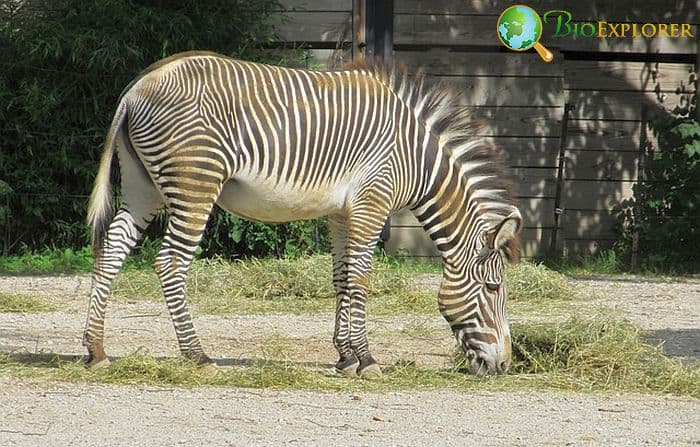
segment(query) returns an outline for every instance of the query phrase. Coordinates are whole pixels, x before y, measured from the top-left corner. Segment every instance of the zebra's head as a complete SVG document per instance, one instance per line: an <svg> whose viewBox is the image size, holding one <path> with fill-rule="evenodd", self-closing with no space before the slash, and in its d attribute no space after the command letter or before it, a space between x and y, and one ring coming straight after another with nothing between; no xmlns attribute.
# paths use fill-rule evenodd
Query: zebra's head
<svg viewBox="0 0 700 447"><path fill-rule="evenodd" d="M505 374L511 362L511 339L506 310L506 305L508 292L506 288L503 256L510 262L517 262L519 255L519 245L518 234L522 226L522 218L519 211L516 209L505 218L501 217L496 225L480 231L467 255L465 268L461 269L462 279L451 284L444 284L440 294L452 295L441 299L440 306L441 311L452 327L454 334L467 357L471 371L478 375Z"/></svg>

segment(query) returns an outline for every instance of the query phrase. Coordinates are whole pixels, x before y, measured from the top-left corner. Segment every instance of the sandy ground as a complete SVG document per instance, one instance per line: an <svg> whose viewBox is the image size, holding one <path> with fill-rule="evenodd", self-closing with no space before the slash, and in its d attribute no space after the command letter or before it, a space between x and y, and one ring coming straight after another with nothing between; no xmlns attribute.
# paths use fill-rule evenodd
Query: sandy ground
<svg viewBox="0 0 700 447"><path fill-rule="evenodd" d="M0 393L3 416L0 437L3 445L49 446L62 445L152 445L157 446L192 445L222 446L233 445L281 445L326 446L340 442L355 446L412 445L482 445L486 446L533 445L589 446L696 445L700 440L699 424L700 401L687 399L626 394L596 395L528 393L460 393L444 391L377 394L357 394L202 388L190 390L154 387L115 386L20 382L12 379L0 379Z"/></svg>
<svg viewBox="0 0 700 447"><path fill-rule="evenodd" d="M187 389L104 385L79 385L25 381L0 376L0 445L280 445L325 445L339 441L355 445L459 445L470 442L485 445L700 445L700 403L697 399L627 394L511 393L439 391L349 395L344 393L286 392L213 388ZM700 358L700 281L670 282L623 277L574 280L573 285L593 298L573 304L572 314L609 308L650 332L653 340L664 341L667 353L692 361ZM58 305L61 311L37 314L0 314L0 352L49 352L71 355L83 355L80 339L90 282L87 276L56 277L0 277L0 291L45 295ZM200 316L195 322L207 351L222 365L243 363L264 356L265 340L277 335L293 339L290 359L331 365L336 356L331 342L332 316L245 315L241 316ZM368 325L374 353L381 362L390 363L400 358L430 365L445 365L453 342L440 316L407 316L399 318L371 317ZM176 356L177 352L172 326L162 303L116 303L108 314L106 347L110 355L121 356L143 346L155 355ZM420 278L431 289L437 284L437 277Z"/></svg>

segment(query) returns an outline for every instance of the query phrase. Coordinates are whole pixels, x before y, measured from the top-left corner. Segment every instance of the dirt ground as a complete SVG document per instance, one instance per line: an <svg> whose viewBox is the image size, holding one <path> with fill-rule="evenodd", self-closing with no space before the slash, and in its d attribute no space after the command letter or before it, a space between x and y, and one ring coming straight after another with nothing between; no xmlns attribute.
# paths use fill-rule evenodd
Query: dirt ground
<svg viewBox="0 0 700 447"><path fill-rule="evenodd" d="M0 445L38 446L43 445L327 445L341 440L352 445L461 445L469 442L485 445L700 445L700 401L696 399L629 394L521 393L422 391L382 394L359 394L205 388L192 389L51 383L0 378ZM700 280L669 282L641 278L609 277L571 281L592 299L572 303L572 315L606 308L646 329L654 341L663 342L667 353L691 362L700 358ZM71 355L84 354L80 341L89 290L89 277L0 277L0 291L43 295L58 305L60 311L37 314L0 314L0 352L49 352ZM295 340L289 356L293 361L332 364L336 355L331 343L332 315L307 316L270 315L200 316L194 320L207 351L222 365L235 364L262 357L264 341L275 334ZM368 326L374 354L382 362L390 363L398 359L413 360L420 364L444 365L454 344L442 318L437 316L371 317ZM156 355L177 356L174 333L164 304L138 302L113 304L108 314L106 347L110 355L122 356L141 346ZM437 276L421 278L426 287L436 288ZM515 316L514 321L537 319Z"/></svg>

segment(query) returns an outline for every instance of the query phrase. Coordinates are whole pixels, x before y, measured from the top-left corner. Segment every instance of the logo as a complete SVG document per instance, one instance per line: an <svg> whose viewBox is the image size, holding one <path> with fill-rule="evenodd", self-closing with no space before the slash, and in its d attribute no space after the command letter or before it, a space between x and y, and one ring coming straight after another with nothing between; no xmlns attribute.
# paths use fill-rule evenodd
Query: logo
<svg viewBox="0 0 700 447"><path fill-rule="evenodd" d="M554 58L553 53L544 47L539 41L542 35L543 27L542 20L535 10L525 5L514 5L504 10L501 14L497 22L497 34L502 44L508 48L515 51L525 51L534 47L536 51L545 62L551 62Z"/></svg>
<svg viewBox="0 0 700 447"><path fill-rule="evenodd" d="M528 6L519 4L506 8L499 17L497 23L497 35L502 44L513 51L526 51L533 47L545 62L551 62L554 58L552 52L539 43L543 33L543 22L554 27L552 38L598 38L602 39L619 38L644 38L649 39L657 37L684 38L694 38L690 23L620 23L603 21L599 20L594 22L574 20L571 12L564 10L548 10L540 17L535 10Z"/></svg>
<svg viewBox="0 0 700 447"><path fill-rule="evenodd" d="M555 27L554 38L570 37L575 38L635 38L639 37L646 38L662 37L681 38L693 37L690 23L619 23L602 21L590 22L572 22L572 14L566 10L551 10L544 13L543 18L545 23L553 23Z"/></svg>

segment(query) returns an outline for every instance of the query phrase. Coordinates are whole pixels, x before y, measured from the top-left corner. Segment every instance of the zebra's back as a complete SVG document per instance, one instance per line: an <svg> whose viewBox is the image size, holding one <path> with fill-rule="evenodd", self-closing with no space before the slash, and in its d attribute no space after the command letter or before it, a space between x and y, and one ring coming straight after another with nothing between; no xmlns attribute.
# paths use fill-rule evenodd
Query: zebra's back
<svg viewBox="0 0 700 447"><path fill-rule="evenodd" d="M186 168L194 172L196 166L209 173L213 170L221 171L228 180L219 203L226 208L245 217L266 221L285 221L327 214L343 204L355 185L389 166L395 141L395 107L401 106L394 93L367 70L324 72L289 69L231 59L208 53L194 53L172 58L153 67L126 94L129 105L137 117L129 122L131 141L150 163L157 176Z"/></svg>

